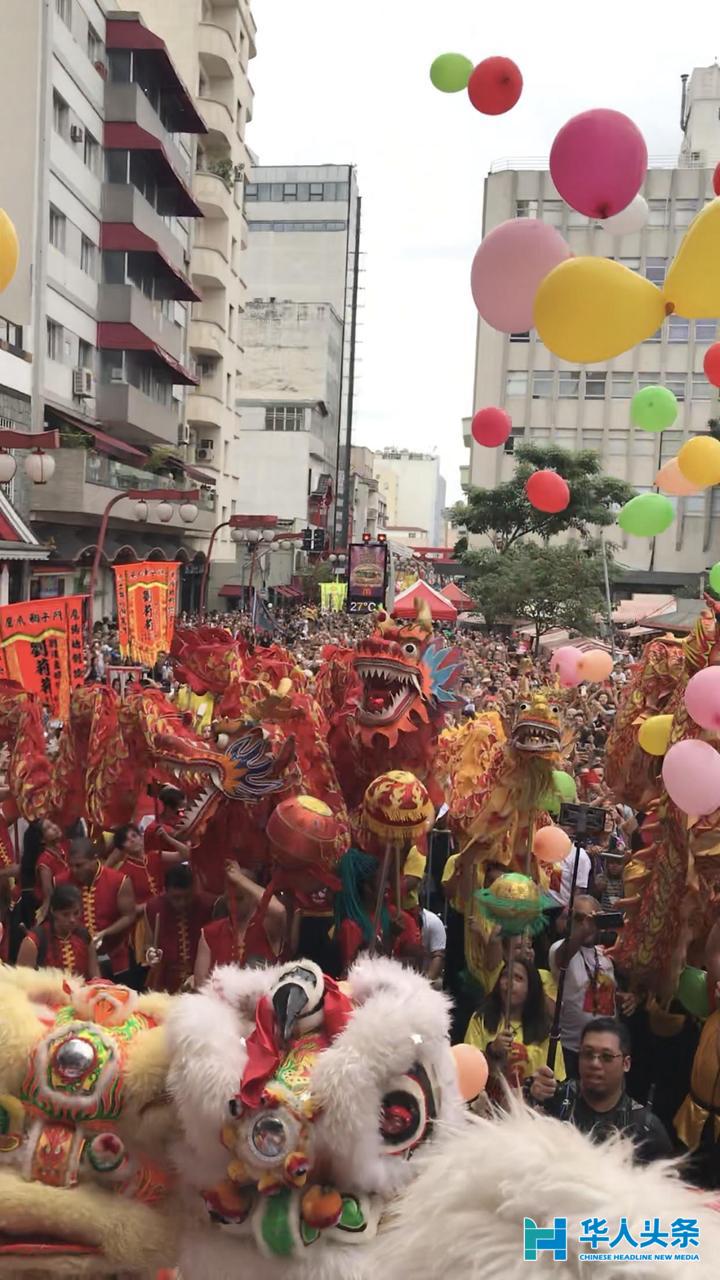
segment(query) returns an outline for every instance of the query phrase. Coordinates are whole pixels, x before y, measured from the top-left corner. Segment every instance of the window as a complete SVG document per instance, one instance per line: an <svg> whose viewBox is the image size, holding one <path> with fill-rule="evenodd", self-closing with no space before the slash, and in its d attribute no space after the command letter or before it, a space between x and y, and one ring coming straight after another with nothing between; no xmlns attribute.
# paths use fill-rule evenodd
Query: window
<svg viewBox="0 0 720 1280"><path fill-rule="evenodd" d="M538 199L520 199L516 201L516 218L538 218L539 203Z"/></svg>
<svg viewBox="0 0 720 1280"><path fill-rule="evenodd" d="M80 265L82 271L94 278L96 274L96 247L89 238L82 234L81 239Z"/></svg>
<svg viewBox="0 0 720 1280"><path fill-rule="evenodd" d="M676 456L683 442L683 436L681 431L665 431L661 434L660 441L660 465Z"/></svg>
<svg viewBox="0 0 720 1280"><path fill-rule="evenodd" d="M602 430L583 430L582 435L582 441L581 448L600 452L602 448L603 434Z"/></svg>
<svg viewBox="0 0 720 1280"><path fill-rule="evenodd" d="M546 370L538 370L533 373L532 378L532 395L533 399L540 398L551 398L553 394L554 384L554 375L552 371Z"/></svg>
<svg viewBox="0 0 720 1280"><path fill-rule="evenodd" d="M646 278L657 285L661 285L665 279L667 264L667 259L658 257L648 257L646 260Z"/></svg>
<svg viewBox="0 0 720 1280"><path fill-rule="evenodd" d="M608 456L612 456L617 457L622 456L626 456L628 449L629 433L614 431L609 433L607 451Z"/></svg>
<svg viewBox="0 0 720 1280"><path fill-rule="evenodd" d="M235 307L230 303L228 310L228 337L233 341L235 334Z"/></svg>
<svg viewBox="0 0 720 1280"><path fill-rule="evenodd" d="M95 348L89 343L80 338L78 352L78 367L94 370Z"/></svg>
<svg viewBox="0 0 720 1280"><path fill-rule="evenodd" d="M671 313L668 323L668 341L685 343L689 342L690 336L690 322L686 319Z"/></svg>
<svg viewBox="0 0 720 1280"><path fill-rule="evenodd" d="M703 399L708 400L713 398L715 389L702 375L694 375L692 379L692 400Z"/></svg>
<svg viewBox="0 0 720 1280"><path fill-rule="evenodd" d="M339 182L337 183L328 183L324 184L324 196L325 200L347 201L349 197L349 184L346 182ZM335 188L335 192L334 196L327 193L331 188Z"/></svg>
<svg viewBox="0 0 720 1280"><path fill-rule="evenodd" d="M689 496L683 499L684 507L684 513L689 516L699 516L704 515L705 507L705 493Z"/></svg>
<svg viewBox="0 0 720 1280"><path fill-rule="evenodd" d="M543 221L550 225L561 228L563 220L563 202L560 200L543 200Z"/></svg>
<svg viewBox="0 0 720 1280"><path fill-rule="evenodd" d="M687 378L686 373L672 373L668 372L665 376L664 380L664 384L668 389L672 391L678 400L684 400L686 396Z"/></svg>
<svg viewBox="0 0 720 1280"><path fill-rule="evenodd" d="M631 270L639 271L640 267L640 257L621 257L616 259L620 264Z"/></svg>
<svg viewBox="0 0 720 1280"><path fill-rule="evenodd" d="M267 407L265 413L265 430L276 431L300 431L304 429L304 423L305 411L303 406L293 405L278 405Z"/></svg>
<svg viewBox="0 0 720 1280"><path fill-rule="evenodd" d="M226 407L232 407L233 394L232 383L232 373L226 373Z"/></svg>
<svg viewBox="0 0 720 1280"><path fill-rule="evenodd" d="M65 253L66 231L66 217L51 204L49 218L49 239L51 244L61 252Z"/></svg>
<svg viewBox="0 0 720 1280"><path fill-rule="evenodd" d="M648 226L667 226L669 223L669 205L667 200L663 199L648 200L649 210Z"/></svg>
<svg viewBox="0 0 720 1280"><path fill-rule="evenodd" d="M613 398L628 398L632 397L633 391L633 376L632 372L614 371L611 376L611 393Z"/></svg>
<svg viewBox="0 0 720 1280"><path fill-rule="evenodd" d="M687 227L692 221L698 209L698 202L695 198L687 199L682 198L675 201L674 225L677 227Z"/></svg>
<svg viewBox="0 0 720 1280"><path fill-rule="evenodd" d="M84 163L93 173L97 174L99 170L100 154L100 148L98 142L90 132L86 129L84 135Z"/></svg>
<svg viewBox="0 0 720 1280"><path fill-rule="evenodd" d="M523 396L527 394L528 386L528 375L527 371L508 371L506 375L506 396Z"/></svg>
<svg viewBox="0 0 720 1280"><path fill-rule="evenodd" d="M568 213L568 227L588 227L590 221L588 217L576 210L569 208Z"/></svg>
<svg viewBox="0 0 720 1280"><path fill-rule="evenodd" d="M309 189L309 199L311 202L323 200L323 183L311 183Z"/></svg>
<svg viewBox="0 0 720 1280"><path fill-rule="evenodd" d="M298 197L298 191L297 184L293 183L284 183L283 196L284 201L289 202L296 201Z"/></svg>
<svg viewBox="0 0 720 1280"><path fill-rule="evenodd" d="M70 28L72 20L72 0L55 0L55 6L57 14L66 25Z"/></svg>
<svg viewBox="0 0 720 1280"><path fill-rule="evenodd" d="M47 354L48 358L56 361L62 361L63 357L63 330L62 326L47 318Z"/></svg>
<svg viewBox="0 0 720 1280"><path fill-rule="evenodd" d="M92 25L88 23L87 48L88 58L94 64L102 61L104 52L103 43L98 33Z"/></svg>
<svg viewBox="0 0 720 1280"><path fill-rule="evenodd" d="M717 334L717 322L714 320L703 319L695 321L695 338L697 342L715 342Z"/></svg>
<svg viewBox="0 0 720 1280"><path fill-rule="evenodd" d="M588 399L604 399L605 395L606 381L606 371L586 371L585 380L585 397Z"/></svg>
<svg viewBox="0 0 720 1280"><path fill-rule="evenodd" d="M655 371L653 372L641 372L638 378L639 388L641 389L647 386L653 386L658 385L661 381L661 376L659 372Z"/></svg>
<svg viewBox="0 0 720 1280"><path fill-rule="evenodd" d="M529 331L518 333L510 333L510 342L525 343L529 343L530 339L530 335Z"/></svg>
<svg viewBox="0 0 720 1280"><path fill-rule="evenodd" d="M247 202L256 202L258 198L257 189L257 184L249 182L245 184L245 198Z"/></svg>
<svg viewBox="0 0 720 1280"><path fill-rule="evenodd" d="M113 251L105 250L102 255L103 282L111 284L126 284L126 254L121 251Z"/></svg>
<svg viewBox="0 0 720 1280"><path fill-rule="evenodd" d="M68 105L59 93L53 90L53 129L61 136L67 138L69 133L69 110Z"/></svg>
<svg viewBox="0 0 720 1280"><path fill-rule="evenodd" d="M125 150L112 149L105 152L106 174L106 178L109 183L116 183L127 184L129 179L129 152Z"/></svg>
<svg viewBox="0 0 720 1280"><path fill-rule="evenodd" d="M642 341L649 342L660 342L662 337L662 329L658 329L657 331L648 338L647 338Z"/></svg>
<svg viewBox="0 0 720 1280"><path fill-rule="evenodd" d="M580 372L572 370L559 370L559 398L566 398L577 399L579 395L580 377Z"/></svg>

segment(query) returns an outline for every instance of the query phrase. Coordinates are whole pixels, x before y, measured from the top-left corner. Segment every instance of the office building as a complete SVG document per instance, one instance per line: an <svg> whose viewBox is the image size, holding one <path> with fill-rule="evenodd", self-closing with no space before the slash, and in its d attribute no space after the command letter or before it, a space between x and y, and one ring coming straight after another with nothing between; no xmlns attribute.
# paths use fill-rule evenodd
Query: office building
<svg viewBox="0 0 720 1280"><path fill-rule="evenodd" d="M446 496L446 483L440 472L440 461L437 455L390 447L376 453L374 461L374 474L378 480L380 493L386 504L387 518L386 528L401 542L422 541L426 545L437 547L442 545Z"/></svg>
<svg viewBox="0 0 720 1280"><path fill-rule="evenodd" d="M294 167L253 165L253 182L247 185L248 251L244 264L248 303L241 319L241 344L245 352L238 406L241 414L242 458L248 463L240 477L242 510L280 514L293 519L298 528L310 521L326 529L328 545L346 545L351 518L350 482L355 358L358 306L358 252L361 206L354 167L329 165Z"/></svg>
<svg viewBox="0 0 720 1280"><path fill-rule="evenodd" d="M191 191L193 138L207 129L161 38L135 13L87 0L56 0L53 5L7 0L2 15L13 36L0 47L0 89L7 119L13 121L0 140L4 204L17 227L21 243L21 266L2 299L2 310L23 335L22 346L31 358L30 395L32 429L59 428L62 443L52 481L25 494L36 535L52 552L30 589L35 596L86 589L101 514L110 500L127 488L183 487L207 480L192 533L174 515L172 529L162 522L154 504L149 504L147 524L137 524L132 502L123 502L110 522L95 608L96 615L112 608L112 561L146 557L181 559L188 568L214 521L213 477L196 472L183 456L184 390L196 382L188 362L187 335L191 303L200 296L187 275L191 225L203 214ZM192 581L184 576L182 594L187 601Z"/></svg>
<svg viewBox="0 0 720 1280"><path fill-rule="evenodd" d="M658 467L671 458L690 435L707 431L709 420L719 417L718 392L703 376L703 356L717 336L716 320L689 321L673 314L651 338L608 363L576 368L547 351L535 332L504 335L479 322L473 408L499 404L512 416L512 436L503 449L487 450L472 442L469 417L463 421L464 442L470 449L469 465L460 472L463 486L493 487L512 475L514 445L519 443L556 444L569 449L597 450L605 472L627 480L640 493L651 490ZM712 173L720 157L720 67L716 64L682 78L682 140L679 158L651 159L643 191L649 206L649 221L641 232L613 239L603 227L569 208L560 197L542 163L503 161L492 167L485 184L483 235L510 217L538 217L559 229L574 253L613 257L660 286L691 219L713 198ZM608 532L617 546L617 560L630 569L627 585L697 586L699 572L720 558L720 488L677 500L677 518L669 530L652 541L624 536L617 527ZM637 389L660 382L674 392L681 408L675 425L659 435L632 428L629 404Z"/></svg>
<svg viewBox="0 0 720 1280"><path fill-rule="evenodd" d="M384 529L387 522L387 509L385 501L380 492L378 480L374 474L374 452L368 448L352 445L351 454L350 495L350 512L349 541L359 541L364 533L369 533L373 540L378 532Z"/></svg>

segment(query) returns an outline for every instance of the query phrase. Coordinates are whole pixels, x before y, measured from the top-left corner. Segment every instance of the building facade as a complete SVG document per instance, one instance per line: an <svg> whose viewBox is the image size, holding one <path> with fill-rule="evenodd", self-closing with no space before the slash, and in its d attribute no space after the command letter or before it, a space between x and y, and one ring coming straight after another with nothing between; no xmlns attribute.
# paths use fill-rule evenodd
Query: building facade
<svg viewBox="0 0 720 1280"><path fill-rule="evenodd" d="M570 449L595 449L606 473L627 480L639 493L651 490L658 467L675 455L688 436L707 431L709 421L719 417L718 392L703 376L703 356L717 337L716 320L689 321L672 314L654 336L608 363L576 368L547 351L535 332L504 335L479 321L473 401L474 411L495 404L508 410L513 422L512 436L503 449L484 449L471 440L471 418L463 419L463 438L470 451L469 465L460 469L462 486L492 487L511 477L515 443L555 444ZM501 162L490 171L485 184L483 235L508 218L536 217L558 228L575 254L612 257L660 286L691 219L713 198L712 173L720 157L720 66L694 70L683 93L683 136L679 159L652 160L642 192L649 205L649 221L640 233L614 238L600 225L569 208L558 195L547 169L530 162ZM717 488L677 501L677 518L668 531L652 540L629 538L615 527L608 534L617 545L617 560L631 571L627 582L695 586L701 571L720 557L720 492ZM680 412L672 429L656 434L634 429L630 420L630 401L638 388L660 383L670 388L679 400Z"/></svg>
<svg viewBox="0 0 720 1280"><path fill-rule="evenodd" d="M387 522L387 509L385 501L381 494L378 480L374 474L374 452L368 448L352 445L351 456L350 491L351 513L348 541L359 541L365 532L369 533L372 539L376 538L378 532L383 530Z"/></svg>
<svg viewBox="0 0 720 1280"><path fill-rule="evenodd" d="M353 166L253 166L253 182L247 186L248 250L246 258L247 305L241 320L241 341L245 354L238 404L241 415L243 457L273 477L278 490L254 486L252 474L244 482L265 511L275 513L289 487L288 476L276 469L275 460L297 471L299 480L293 483L293 515L299 526L309 522L326 528L328 545L345 546L350 525L352 420L358 307L358 254L361 203ZM305 411L312 405L323 405L314 418ZM301 438L312 427L313 439ZM285 440L271 438L280 433Z"/></svg>
<svg viewBox="0 0 720 1280"><path fill-rule="evenodd" d="M390 447L375 454L374 472L387 508L387 529L419 533L424 530L426 545L442 546L446 497L446 483L440 472L440 461L437 455Z"/></svg>

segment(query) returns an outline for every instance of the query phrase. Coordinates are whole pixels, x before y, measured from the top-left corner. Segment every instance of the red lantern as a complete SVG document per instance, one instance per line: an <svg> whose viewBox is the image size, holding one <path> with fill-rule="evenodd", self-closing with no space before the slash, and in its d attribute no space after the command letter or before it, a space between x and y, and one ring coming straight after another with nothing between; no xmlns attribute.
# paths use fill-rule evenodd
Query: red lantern
<svg viewBox="0 0 720 1280"><path fill-rule="evenodd" d="M471 432L476 443L485 447L494 447L504 444L510 435L512 426L511 419L508 413L500 408L488 407L478 411L472 419Z"/></svg>
<svg viewBox="0 0 720 1280"><path fill-rule="evenodd" d="M557 513L563 510L568 506L570 499L570 489L564 478L554 471L550 470L539 470L532 474L526 483L525 490L529 502L535 509L547 513Z"/></svg>
<svg viewBox="0 0 720 1280"><path fill-rule="evenodd" d="M275 864L285 872L299 872L309 879L324 881L339 856L337 844L340 833L339 822L329 806L311 796L301 795L285 799L273 810L266 827L266 834L271 844Z"/></svg>
<svg viewBox="0 0 720 1280"><path fill-rule="evenodd" d="M716 387L720 387L720 341L710 346L705 354L703 362L703 367L705 375L709 382Z"/></svg>
<svg viewBox="0 0 720 1280"><path fill-rule="evenodd" d="M521 94L523 86L522 74L517 66L511 59L497 56L485 59L475 67L469 78L467 89L470 100L475 109L484 114L497 115L507 112L516 104Z"/></svg>
<svg viewBox="0 0 720 1280"><path fill-rule="evenodd" d="M712 184L715 195L720 196L720 163L718 163L715 168L713 175Z"/></svg>

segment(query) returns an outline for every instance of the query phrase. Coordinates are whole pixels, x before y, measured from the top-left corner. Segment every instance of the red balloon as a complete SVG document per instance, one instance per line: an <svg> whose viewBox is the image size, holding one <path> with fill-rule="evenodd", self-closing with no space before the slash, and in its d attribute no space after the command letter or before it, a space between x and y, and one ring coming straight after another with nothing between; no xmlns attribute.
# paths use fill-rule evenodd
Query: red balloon
<svg viewBox="0 0 720 1280"><path fill-rule="evenodd" d="M517 103L523 89L523 77L517 65L509 58L496 56L485 59L475 67L469 78L467 89L471 103L481 114L498 115L507 112Z"/></svg>
<svg viewBox="0 0 720 1280"><path fill-rule="evenodd" d="M705 375L710 383L716 387L720 387L720 342L716 342L708 348L705 354L703 362L703 367Z"/></svg>
<svg viewBox="0 0 720 1280"><path fill-rule="evenodd" d="M718 163L715 168L713 175L712 183L714 192L717 196L720 196L720 163Z"/></svg>
<svg viewBox="0 0 720 1280"><path fill-rule="evenodd" d="M512 425L510 416L506 411L495 407L488 407L478 411L472 419L471 432L474 439L478 444L487 447L495 447L503 444L511 434Z"/></svg>
<svg viewBox="0 0 720 1280"><path fill-rule="evenodd" d="M536 509L546 513L557 513L563 510L568 506L570 499L570 489L564 478L554 471L550 470L539 470L532 474L526 483L525 490L529 502Z"/></svg>

